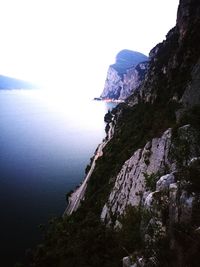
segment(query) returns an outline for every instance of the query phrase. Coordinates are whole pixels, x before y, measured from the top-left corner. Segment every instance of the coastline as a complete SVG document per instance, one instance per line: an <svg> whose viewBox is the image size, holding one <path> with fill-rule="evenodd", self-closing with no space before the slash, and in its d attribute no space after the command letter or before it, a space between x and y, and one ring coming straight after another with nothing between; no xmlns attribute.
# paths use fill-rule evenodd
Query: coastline
<svg viewBox="0 0 200 267"><path fill-rule="evenodd" d="M92 100L105 102L118 103L124 103L125 101L126 100L118 99L114 99L106 98L96 97Z"/></svg>

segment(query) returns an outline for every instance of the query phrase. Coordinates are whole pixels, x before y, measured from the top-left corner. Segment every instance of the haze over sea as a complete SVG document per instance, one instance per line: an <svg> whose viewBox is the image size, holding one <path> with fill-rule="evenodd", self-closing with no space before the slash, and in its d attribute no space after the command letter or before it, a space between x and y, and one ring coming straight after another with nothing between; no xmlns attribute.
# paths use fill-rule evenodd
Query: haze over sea
<svg viewBox="0 0 200 267"><path fill-rule="evenodd" d="M41 90L0 90L0 127L1 131L0 138L0 195L1 227L0 231L1 241L1 260L4 257L13 259L11 261L15 262L19 255L23 255L25 249L34 246L41 238L38 227L39 224L47 223L48 219L53 216L58 216L62 214L66 206L65 199L65 194L79 184L84 177L84 171L97 146L105 136L103 118L108 108L105 103L91 100L79 100L75 98L63 97L56 96Z"/></svg>

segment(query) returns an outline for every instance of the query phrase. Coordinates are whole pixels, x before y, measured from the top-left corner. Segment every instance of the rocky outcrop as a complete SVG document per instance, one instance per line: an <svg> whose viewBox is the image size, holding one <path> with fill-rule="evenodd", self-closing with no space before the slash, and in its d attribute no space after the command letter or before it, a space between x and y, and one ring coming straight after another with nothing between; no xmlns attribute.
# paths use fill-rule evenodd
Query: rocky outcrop
<svg viewBox="0 0 200 267"><path fill-rule="evenodd" d="M138 149L129 160L126 161L116 179L116 182L107 202L102 210L101 219L111 224L111 217L115 217L121 215L125 210L128 205L137 206L144 202L145 198L148 193L148 189L145 182L145 179L151 179L149 176L153 177L152 179L156 179L159 174L164 173L166 169L172 168L169 161L169 151L171 143L171 129L169 129L159 138L155 138L150 142L147 143L143 149Z"/></svg>
<svg viewBox="0 0 200 267"><path fill-rule="evenodd" d="M120 92L119 100L120 99L124 100L125 99L129 96L134 93L136 89L140 86L143 81L148 68L148 62L141 62L143 63L139 63L135 68L132 68L126 71L126 74L123 75L123 82Z"/></svg>
<svg viewBox="0 0 200 267"><path fill-rule="evenodd" d="M107 73L107 77L105 83L104 89L101 95L102 98L104 99L108 98L111 99L119 99L120 95L123 85L122 79L121 77L115 69L111 66L110 66Z"/></svg>
<svg viewBox="0 0 200 267"><path fill-rule="evenodd" d="M143 61L149 59L142 54L137 52L129 51L128 55L123 52L129 50L123 50L117 55L116 59L116 63L110 66L107 73L107 77L105 83L104 89L101 95L101 98L106 99L117 99L124 100L133 93L136 88L140 85L144 78L147 71L148 63L147 61Z"/></svg>
<svg viewBox="0 0 200 267"><path fill-rule="evenodd" d="M186 88L182 97L180 100L180 102L185 108L189 108L193 106L198 105L200 102L200 89L199 91L200 85L200 57L198 61L195 65L191 73L191 80L186 87Z"/></svg>
<svg viewBox="0 0 200 267"><path fill-rule="evenodd" d="M169 238L170 242L170 250L177 251L180 246L176 238L176 225L187 225L192 223L195 206L195 202L199 202L199 195L189 190L190 183L187 175L191 176L191 166L195 166L194 169L200 171L199 164L200 149L198 133L189 124L179 128L176 134L172 134L172 130L168 129L160 138L155 138L148 142L143 149L138 149L129 160L125 162L120 172L116 178L115 184L110 194L108 201L104 206L101 215L101 219L109 225L113 224L117 227L121 227L118 221L122 215L126 213L126 208L132 206L139 208L145 214L141 224L141 232L143 236L146 251L152 256L146 257L138 255L138 262L132 262L131 257L125 257L123 260L123 266L148 266L157 262L159 251L158 242L162 243L165 238ZM185 172L181 172L184 168ZM178 156L182 154L181 158Z"/></svg>
<svg viewBox="0 0 200 267"><path fill-rule="evenodd" d="M190 30L192 25L193 24L197 25L199 22L199 17L200 9L198 1L194 0L181 0L179 6L177 16L177 25L180 34L179 39L180 43L184 39Z"/></svg>
<svg viewBox="0 0 200 267"><path fill-rule="evenodd" d="M157 45L150 51L148 72L143 83L137 93L130 98L129 102L133 104L137 104L138 100L153 103L156 101L166 101L175 100L185 104L197 102L195 99L199 99L199 90L196 90L199 85L199 60L200 48L198 44L200 41L200 31L198 30L200 27L200 11L199 2L196 0L181 0L178 10L177 17L177 25L167 33L165 40Z"/></svg>

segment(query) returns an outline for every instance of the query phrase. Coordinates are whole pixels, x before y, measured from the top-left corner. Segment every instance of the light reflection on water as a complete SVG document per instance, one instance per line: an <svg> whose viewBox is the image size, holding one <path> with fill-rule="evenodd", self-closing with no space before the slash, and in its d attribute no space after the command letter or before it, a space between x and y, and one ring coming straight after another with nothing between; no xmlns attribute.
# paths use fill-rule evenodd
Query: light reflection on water
<svg viewBox="0 0 200 267"><path fill-rule="evenodd" d="M19 90L12 91L0 91L0 127L1 131L0 138L0 196L1 222L1 228L0 233L3 246L0 250L4 257L8 254L14 259L26 248L31 246L38 241L39 237L37 226L41 223L45 223L50 216L62 214L65 207L65 193L76 186L83 179L85 167L97 146L105 136L104 129L105 125L103 119L107 109L106 105L101 102L89 100L81 100L75 97L71 97L59 95L55 96L44 91L35 90L31 91Z"/></svg>

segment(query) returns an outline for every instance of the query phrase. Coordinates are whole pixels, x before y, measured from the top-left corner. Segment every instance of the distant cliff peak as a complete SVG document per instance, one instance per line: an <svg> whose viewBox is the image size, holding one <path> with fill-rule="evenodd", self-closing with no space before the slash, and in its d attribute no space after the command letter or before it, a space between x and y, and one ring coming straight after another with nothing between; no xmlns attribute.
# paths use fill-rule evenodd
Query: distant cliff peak
<svg viewBox="0 0 200 267"><path fill-rule="evenodd" d="M129 69L136 66L137 65L141 62L149 60L147 59L149 58L145 55L139 52L129 50L125 49L119 52L116 57L116 61L115 64L112 64L111 67L115 69L118 73L120 75L122 75L126 73L127 69Z"/></svg>
<svg viewBox="0 0 200 267"><path fill-rule="evenodd" d="M148 64L148 57L141 53L125 49L121 51L117 54L115 64L110 65L107 73L107 77L105 83L104 89L101 95L102 98L117 99L125 99L136 90L141 83L145 76Z"/></svg>

